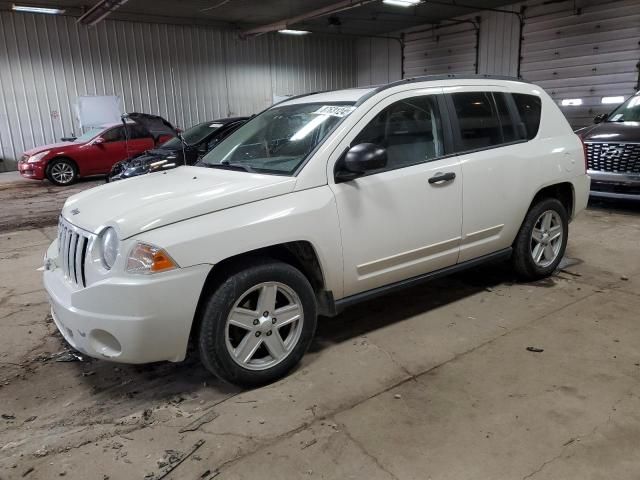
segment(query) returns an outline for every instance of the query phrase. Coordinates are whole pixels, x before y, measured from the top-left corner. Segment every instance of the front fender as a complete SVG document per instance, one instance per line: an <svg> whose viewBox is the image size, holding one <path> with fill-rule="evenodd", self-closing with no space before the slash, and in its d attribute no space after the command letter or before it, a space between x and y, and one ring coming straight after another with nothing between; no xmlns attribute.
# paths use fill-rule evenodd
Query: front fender
<svg viewBox="0 0 640 480"><path fill-rule="evenodd" d="M225 259L265 247L296 241L308 241L315 249L326 284L326 289L331 290L336 298L341 298L343 291L343 262L340 231L334 195L327 185L320 187L294 192L200 216L159 228L139 235L134 238L164 248L181 267L203 264L216 264Z"/></svg>

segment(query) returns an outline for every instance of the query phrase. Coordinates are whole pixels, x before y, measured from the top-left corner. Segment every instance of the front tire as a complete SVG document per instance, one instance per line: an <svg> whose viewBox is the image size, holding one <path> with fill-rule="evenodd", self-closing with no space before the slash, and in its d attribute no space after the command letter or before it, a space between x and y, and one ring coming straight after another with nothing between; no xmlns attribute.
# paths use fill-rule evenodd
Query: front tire
<svg viewBox="0 0 640 480"><path fill-rule="evenodd" d="M551 275L558 266L565 252L568 236L568 216L565 206L556 198L546 198L535 204L527 214L514 244L513 265L517 274L525 280L537 280Z"/></svg>
<svg viewBox="0 0 640 480"><path fill-rule="evenodd" d="M50 162L47 166L46 171L46 175L49 181L55 185L60 186L67 186L72 184L78 179L78 169L74 162L65 158L59 158Z"/></svg>
<svg viewBox="0 0 640 480"><path fill-rule="evenodd" d="M275 261L259 261L234 269L209 297L201 317L198 344L201 361L207 369L227 382L245 387L254 387L270 383L283 377L299 362L311 343L316 327L316 304L313 290L308 280L300 271L288 264Z"/></svg>

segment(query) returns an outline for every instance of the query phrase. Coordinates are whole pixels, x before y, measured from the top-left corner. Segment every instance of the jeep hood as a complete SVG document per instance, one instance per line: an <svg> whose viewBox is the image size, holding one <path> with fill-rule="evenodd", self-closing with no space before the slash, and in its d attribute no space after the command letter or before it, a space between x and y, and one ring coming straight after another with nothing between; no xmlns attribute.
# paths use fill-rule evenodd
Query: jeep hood
<svg viewBox="0 0 640 480"><path fill-rule="evenodd" d="M185 166L171 170L153 173L104 185L84 191L69 198L63 207L62 215L73 224L96 234L108 225L115 226L121 239L194 217L292 192L297 178L274 175L268 175L228 170Z"/></svg>

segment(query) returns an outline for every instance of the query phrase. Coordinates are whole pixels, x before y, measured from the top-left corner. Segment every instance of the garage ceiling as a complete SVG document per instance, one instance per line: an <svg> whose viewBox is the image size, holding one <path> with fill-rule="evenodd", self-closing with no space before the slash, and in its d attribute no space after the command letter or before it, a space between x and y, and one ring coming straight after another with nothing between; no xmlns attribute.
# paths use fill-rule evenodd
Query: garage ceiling
<svg viewBox="0 0 640 480"><path fill-rule="evenodd" d="M280 21L335 4L337 0L233 0L184 0L179 2L172 0L130 0L113 13L110 18L128 18L138 20L160 21L163 17L174 22L205 23L223 24L240 29L248 29ZM462 3L455 0L425 0L419 6L406 8L389 5L377 1L313 19L289 24L288 27L327 33L369 35L378 35L401 30L418 25L433 24L458 16L468 14L483 8L497 8L513 2L502 0L466 0ZM67 14L80 15L95 4L95 0L40 0L36 3L31 0L19 1L0 0L0 8L11 8L12 2L23 5L54 6L67 9ZM354 4L361 3L354 0Z"/></svg>

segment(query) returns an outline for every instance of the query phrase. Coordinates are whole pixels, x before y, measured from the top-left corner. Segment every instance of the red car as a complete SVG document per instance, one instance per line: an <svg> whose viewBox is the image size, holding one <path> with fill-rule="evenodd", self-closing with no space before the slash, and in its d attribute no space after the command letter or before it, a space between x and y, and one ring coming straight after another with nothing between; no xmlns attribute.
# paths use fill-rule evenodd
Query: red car
<svg viewBox="0 0 640 480"><path fill-rule="evenodd" d="M168 128L152 129L136 121L142 116L158 120L155 124L163 125L164 119L143 114L129 114L129 118L138 115L135 123L129 120L126 125L119 123L110 124L97 128L93 128L74 140L41 146L24 152L18 164L19 172L23 177L36 180L42 180L46 178L56 185L70 185L80 177L109 173L115 163L153 148L158 144L168 140L176 133Z"/></svg>

